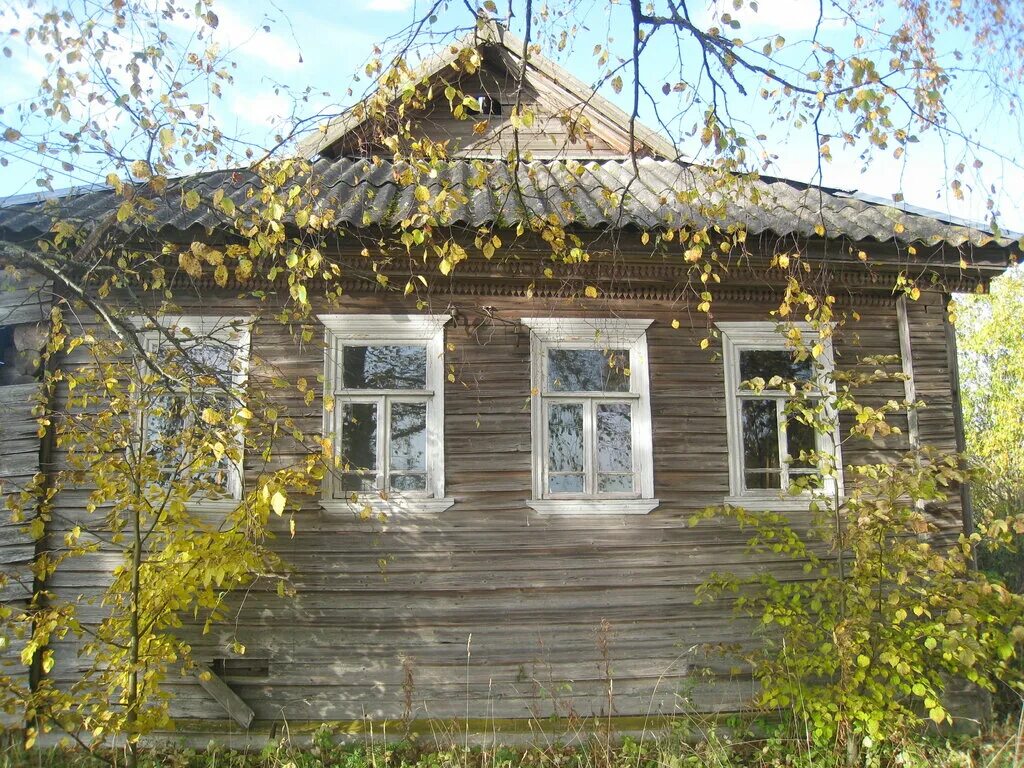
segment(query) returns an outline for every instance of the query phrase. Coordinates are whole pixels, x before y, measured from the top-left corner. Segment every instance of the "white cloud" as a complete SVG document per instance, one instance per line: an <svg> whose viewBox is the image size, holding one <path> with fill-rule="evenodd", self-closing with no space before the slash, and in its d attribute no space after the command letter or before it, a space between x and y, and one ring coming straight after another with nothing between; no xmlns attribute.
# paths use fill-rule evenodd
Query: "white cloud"
<svg viewBox="0 0 1024 768"><path fill-rule="evenodd" d="M176 14L168 23L185 35L200 33L221 52L229 52L229 58L244 57L255 59L277 70L293 70L302 64L302 54L296 42L277 30L287 28L286 19L237 12L226 2L218 2L215 7L217 26L210 30L192 14Z"/></svg>
<svg viewBox="0 0 1024 768"><path fill-rule="evenodd" d="M365 6L366 10L382 12L405 12L412 8L413 4L413 0L367 0Z"/></svg>
<svg viewBox="0 0 1024 768"><path fill-rule="evenodd" d="M219 22L217 28L211 37L224 47L236 50L238 54L254 58L279 69L293 70L302 64L301 52L296 42L275 31L273 19L254 19L238 13L225 3L220 3L216 6ZM270 26L270 31L265 30L263 26Z"/></svg>
<svg viewBox="0 0 1024 768"><path fill-rule="evenodd" d="M291 115L292 102L285 95L268 92L236 93L232 101L232 111L235 116L255 126L264 126L271 129L276 128L286 121Z"/></svg>

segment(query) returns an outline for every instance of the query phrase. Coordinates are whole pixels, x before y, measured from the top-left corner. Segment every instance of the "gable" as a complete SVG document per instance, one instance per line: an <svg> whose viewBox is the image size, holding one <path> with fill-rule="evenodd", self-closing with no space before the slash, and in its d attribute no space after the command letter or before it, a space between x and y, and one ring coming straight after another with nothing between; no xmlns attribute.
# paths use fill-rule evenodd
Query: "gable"
<svg viewBox="0 0 1024 768"><path fill-rule="evenodd" d="M483 62L474 73L465 73L452 66L454 52L416 75L434 85L432 102L406 115L413 123L412 135L447 143L450 156L494 158L507 157L517 144L511 116L517 101L534 117L532 125L519 127L518 138L520 153L531 153L534 158L601 159L630 155L629 116L557 64L535 53L529 56L520 94L519 80L522 69L522 42L501 28L493 25L461 45L475 45ZM361 105L321 128L321 132L299 147L305 156L366 156L387 151L382 141L396 129L390 121L365 120ZM635 126L634 145L638 155L674 159L679 155L668 140L638 122ZM443 89L451 83L468 96L485 98L489 108L461 119L454 116Z"/></svg>

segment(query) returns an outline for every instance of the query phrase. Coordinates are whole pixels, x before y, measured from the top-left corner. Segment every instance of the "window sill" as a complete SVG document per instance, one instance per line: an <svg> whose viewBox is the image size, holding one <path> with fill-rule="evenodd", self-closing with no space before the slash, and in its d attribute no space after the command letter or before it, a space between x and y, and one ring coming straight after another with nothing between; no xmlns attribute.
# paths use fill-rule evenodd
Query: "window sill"
<svg viewBox="0 0 1024 768"><path fill-rule="evenodd" d="M387 515L402 514L437 514L445 511L455 504L455 499L450 497L438 498L400 498L396 497L386 500L382 499L378 496L372 496L351 501L341 500L321 500L320 505L326 512L333 513L345 512L358 514L362 509L368 507L375 513L382 513Z"/></svg>
<svg viewBox="0 0 1024 768"><path fill-rule="evenodd" d="M569 515L576 516L599 515L641 515L649 513L658 507L661 502L657 499L545 499L543 500L529 500L525 503L532 509L542 515Z"/></svg>
<svg viewBox="0 0 1024 768"><path fill-rule="evenodd" d="M808 511L814 498L808 495L788 496L777 495L779 496L727 496L722 503L729 506L742 508L754 512L769 512ZM817 499L822 502L830 502L834 499L830 496L818 496Z"/></svg>

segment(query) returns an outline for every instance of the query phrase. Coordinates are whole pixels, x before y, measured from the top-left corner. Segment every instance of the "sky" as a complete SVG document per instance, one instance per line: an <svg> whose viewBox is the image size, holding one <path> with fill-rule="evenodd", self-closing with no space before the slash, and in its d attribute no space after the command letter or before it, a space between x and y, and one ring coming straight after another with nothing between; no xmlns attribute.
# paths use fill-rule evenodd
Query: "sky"
<svg viewBox="0 0 1024 768"><path fill-rule="evenodd" d="M216 38L237 63L234 86L227 88L219 113L225 132L247 136L263 146L288 117L291 101L277 85L285 82L300 90L308 84L315 92L306 110L327 109L333 112L353 102L350 86L360 95L368 84L365 76L353 85L353 73L358 73L377 43L408 25L425 0L217 0L214 6L219 18ZM842 152L833 141L834 160L822 168L821 183L888 199L899 191L908 204L975 221L984 220L986 195L968 187L964 202L945 192L949 169L962 160L932 135L898 161L888 153L878 153L868 169L856 152ZM766 134L765 147L777 157L767 173L801 181L817 181L817 153L808 133L774 121L772 106L752 93L748 98L732 96L732 111ZM573 18L583 29L557 61L585 82L593 82L601 75L593 56L593 46L611 35L620 46L631 36L622 16L609 15L606 3L596 1L589 10L584 2ZM809 35L817 16L818 0L762 0L757 14L741 16L745 38L784 36L790 40ZM953 102L968 119L970 130L977 130L1011 157L1023 158L1020 123L1017 117L984 110L983 94L965 87L953 92ZM982 173L987 184L994 185L1003 228L1024 231L1024 173L995 157L986 157ZM11 107L39 79L42 67L23 47L13 46L13 56L0 59L0 106ZM0 171L0 196L34 192L34 169L13 163ZM673 77L675 51L653 45L647 55L653 84ZM825 22L823 40L848 40L854 32L834 18ZM606 85L600 93L629 110L629 83L619 95ZM682 141L682 150L700 160L699 143ZM77 185L86 179L77 174L54 183L59 186ZM641 115L650 125L655 120L649 105L643 105ZM700 14L709 24L715 16L711 9ZM683 139L687 126L680 124L678 136ZM438 27L451 27L443 16ZM656 69L665 60L664 73Z"/></svg>

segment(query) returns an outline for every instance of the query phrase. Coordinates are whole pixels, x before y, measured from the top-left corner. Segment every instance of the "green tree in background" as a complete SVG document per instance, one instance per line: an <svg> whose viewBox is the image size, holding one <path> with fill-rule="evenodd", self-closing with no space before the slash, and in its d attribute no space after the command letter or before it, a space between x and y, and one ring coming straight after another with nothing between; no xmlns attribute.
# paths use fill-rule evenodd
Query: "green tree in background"
<svg viewBox="0 0 1024 768"><path fill-rule="evenodd" d="M1007 587L1018 593L1024 592L1024 395L1024 272L1018 267L993 283L991 294L963 296L959 299L957 327L960 356L962 395L968 453L979 471L974 486L974 510L978 527L1012 539L1012 546L995 549L981 548L978 552L979 567L990 575L1002 579ZM1019 695L1006 691L999 707L1005 712L1019 710L1021 703Z"/></svg>

